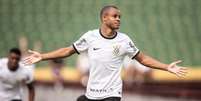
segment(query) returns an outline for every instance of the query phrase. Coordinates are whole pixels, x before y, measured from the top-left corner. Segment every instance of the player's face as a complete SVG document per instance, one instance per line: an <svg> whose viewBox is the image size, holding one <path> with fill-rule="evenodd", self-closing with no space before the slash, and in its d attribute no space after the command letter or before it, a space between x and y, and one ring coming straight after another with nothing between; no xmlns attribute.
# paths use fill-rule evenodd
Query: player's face
<svg viewBox="0 0 201 101"><path fill-rule="evenodd" d="M109 27L114 30L117 29L119 29L120 25L120 18L121 14L120 16L120 10L114 8L110 8L112 9L109 9L103 18L103 22Z"/></svg>
<svg viewBox="0 0 201 101"><path fill-rule="evenodd" d="M16 69L18 66L18 64L20 60L21 56L17 54L13 53L10 53L8 57L8 64L10 69Z"/></svg>

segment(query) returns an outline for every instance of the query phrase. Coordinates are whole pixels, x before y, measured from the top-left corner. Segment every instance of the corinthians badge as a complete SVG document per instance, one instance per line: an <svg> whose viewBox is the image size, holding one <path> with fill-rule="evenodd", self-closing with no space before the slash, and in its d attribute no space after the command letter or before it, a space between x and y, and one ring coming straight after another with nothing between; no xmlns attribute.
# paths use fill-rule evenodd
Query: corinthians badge
<svg viewBox="0 0 201 101"><path fill-rule="evenodd" d="M120 45L116 45L114 46L113 47L113 55L115 56L119 55L120 49Z"/></svg>

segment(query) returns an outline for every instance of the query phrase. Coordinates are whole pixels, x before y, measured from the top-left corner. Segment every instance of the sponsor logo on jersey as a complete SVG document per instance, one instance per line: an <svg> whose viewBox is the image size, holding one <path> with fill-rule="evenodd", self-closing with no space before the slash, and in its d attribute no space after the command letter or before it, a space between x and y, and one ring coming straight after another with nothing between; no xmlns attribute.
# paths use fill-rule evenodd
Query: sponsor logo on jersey
<svg viewBox="0 0 201 101"><path fill-rule="evenodd" d="M99 50L101 48L93 48L93 50Z"/></svg>

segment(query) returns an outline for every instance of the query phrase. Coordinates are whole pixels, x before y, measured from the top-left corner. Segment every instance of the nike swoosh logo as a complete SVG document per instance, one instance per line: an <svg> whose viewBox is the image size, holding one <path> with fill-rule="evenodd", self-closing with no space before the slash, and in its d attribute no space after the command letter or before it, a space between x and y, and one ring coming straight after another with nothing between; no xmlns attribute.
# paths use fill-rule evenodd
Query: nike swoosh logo
<svg viewBox="0 0 201 101"><path fill-rule="evenodd" d="M99 50L101 48L93 48L93 50Z"/></svg>

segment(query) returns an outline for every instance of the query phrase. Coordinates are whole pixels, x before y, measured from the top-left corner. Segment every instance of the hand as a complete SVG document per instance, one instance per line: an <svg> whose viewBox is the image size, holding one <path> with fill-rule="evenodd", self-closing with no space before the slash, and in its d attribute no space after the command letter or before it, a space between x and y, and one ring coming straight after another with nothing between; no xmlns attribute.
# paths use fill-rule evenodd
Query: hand
<svg viewBox="0 0 201 101"><path fill-rule="evenodd" d="M38 52L30 50L27 52L31 53L31 55L23 59L23 63L26 65L30 65L38 62L42 60L42 55Z"/></svg>
<svg viewBox="0 0 201 101"><path fill-rule="evenodd" d="M168 69L168 71L178 76L179 77L184 77L187 73L187 68L179 66L177 66L177 64L183 62L180 60L173 62L169 65L167 69Z"/></svg>

